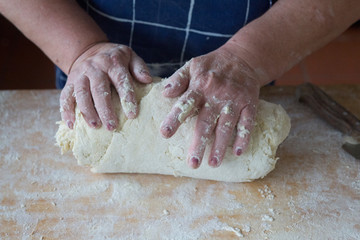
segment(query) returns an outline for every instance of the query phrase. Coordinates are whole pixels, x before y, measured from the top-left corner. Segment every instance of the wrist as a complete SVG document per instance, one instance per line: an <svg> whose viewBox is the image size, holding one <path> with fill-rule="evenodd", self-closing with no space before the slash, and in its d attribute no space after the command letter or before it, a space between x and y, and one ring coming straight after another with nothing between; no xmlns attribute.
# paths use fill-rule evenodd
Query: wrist
<svg viewBox="0 0 360 240"><path fill-rule="evenodd" d="M219 48L222 50L224 50L235 56L235 57L243 69L249 77L257 81L260 86L264 86L273 80L260 60L260 56L256 54L252 51L247 49L244 45L240 44L232 39L231 39Z"/></svg>
<svg viewBox="0 0 360 240"><path fill-rule="evenodd" d="M78 60L82 59L85 54L87 55L91 55L91 53L87 54L89 51L94 52L90 50L93 49L95 50L93 51L97 51L93 48L95 48L103 43L108 43L108 42L107 38L102 39L104 40L99 40L91 43L86 46L75 55L73 56L75 56L71 62L68 68L67 74L69 74L70 73L73 66Z"/></svg>

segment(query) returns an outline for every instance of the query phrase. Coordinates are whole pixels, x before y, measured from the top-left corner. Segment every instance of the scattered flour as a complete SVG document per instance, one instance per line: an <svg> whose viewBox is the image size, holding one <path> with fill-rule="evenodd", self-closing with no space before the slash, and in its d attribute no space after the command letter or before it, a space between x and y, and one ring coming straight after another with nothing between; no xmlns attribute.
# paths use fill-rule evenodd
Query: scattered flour
<svg viewBox="0 0 360 240"><path fill-rule="evenodd" d="M281 159L274 173L267 178L254 183L236 184L149 175L123 174L93 174L81 167L77 166L72 155L60 156L58 148L54 146L53 137L57 127L52 124L59 118L58 107L59 91L32 91L22 96L10 91L5 91L0 94L0 114L1 120L0 133L0 237L6 239L159 239L212 239L213 234L220 233L231 234L232 239L302 239L306 238L319 239L360 239L360 232L356 225L359 219L360 205L358 199L351 196L358 196L360 186L359 163L338 150L342 140L342 136L325 125L310 112L300 108L293 100L281 99L292 118L294 127L288 139L280 149L280 158L286 155L290 157ZM320 143L324 144L324 138L327 142L329 152L323 150L311 151L311 147ZM310 135L316 131L324 133L321 137ZM354 104L360 104L360 100L355 96ZM22 106L15 99L22 99ZM21 107L26 110L17 111ZM304 167L308 171L300 171Z"/></svg>

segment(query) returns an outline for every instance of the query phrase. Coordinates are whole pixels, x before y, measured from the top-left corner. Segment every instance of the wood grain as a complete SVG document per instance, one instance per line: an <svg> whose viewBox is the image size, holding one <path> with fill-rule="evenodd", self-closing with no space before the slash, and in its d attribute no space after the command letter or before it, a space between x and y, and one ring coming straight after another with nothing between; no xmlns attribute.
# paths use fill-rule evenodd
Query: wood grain
<svg viewBox="0 0 360 240"><path fill-rule="evenodd" d="M280 147L277 154L280 159L274 171L264 178L250 183L226 183L168 176L131 174L93 174L86 168L78 166L71 154L61 156L58 147L54 146L54 136L57 129L56 121L60 120L58 101L59 91L54 90L34 91L0 91L0 239L242 239L360 239L360 163L341 149L343 136L316 116L308 107L297 102L294 87L267 87L262 89L261 97L266 100L281 104L288 112L292 120L292 129L289 136ZM360 113L360 85L345 86L341 85L323 88L326 92L359 117Z"/></svg>

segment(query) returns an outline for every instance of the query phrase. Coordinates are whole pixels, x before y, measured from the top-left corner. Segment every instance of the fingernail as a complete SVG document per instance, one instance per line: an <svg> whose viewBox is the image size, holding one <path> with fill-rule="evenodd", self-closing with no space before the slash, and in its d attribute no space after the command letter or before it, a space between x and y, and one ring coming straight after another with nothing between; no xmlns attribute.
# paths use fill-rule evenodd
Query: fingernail
<svg viewBox="0 0 360 240"><path fill-rule="evenodd" d="M68 127L71 129L73 129L73 125L72 121L69 120L66 122Z"/></svg>
<svg viewBox="0 0 360 240"><path fill-rule="evenodd" d="M236 150L236 155L239 156L242 154L242 150L239 146Z"/></svg>
<svg viewBox="0 0 360 240"><path fill-rule="evenodd" d="M172 128L168 126L165 128L166 132L171 133L172 132Z"/></svg>
<svg viewBox="0 0 360 240"><path fill-rule="evenodd" d="M91 124L95 129L98 125L97 121L93 120L95 121L91 121Z"/></svg>
<svg viewBox="0 0 360 240"><path fill-rule="evenodd" d="M167 84L164 88L166 89L171 87L171 84Z"/></svg>
<svg viewBox="0 0 360 240"><path fill-rule="evenodd" d="M114 120L110 120L107 124L107 128L110 132L111 131L115 130L116 126L115 125L115 121Z"/></svg>
<svg viewBox="0 0 360 240"><path fill-rule="evenodd" d="M144 75L150 76L150 73L147 71L143 69L141 69L140 72L143 76Z"/></svg>
<svg viewBox="0 0 360 240"><path fill-rule="evenodd" d="M218 167L219 165L219 158L217 157L212 157L210 161L210 166L214 167Z"/></svg>
<svg viewBox="0 0 360 240"><path fill-rule="evenodd" d="M198 168L199 166L199 158L195 157L193 157L189 160L191 161L189 162L191 167L194 168Z"/></svg>
<svg viewBox="0 0 360 240"><path fill-rule="evenodd" d="M172 127L168 126L164 126L160 127L167 133L167 135L172 133Z"/></svg>

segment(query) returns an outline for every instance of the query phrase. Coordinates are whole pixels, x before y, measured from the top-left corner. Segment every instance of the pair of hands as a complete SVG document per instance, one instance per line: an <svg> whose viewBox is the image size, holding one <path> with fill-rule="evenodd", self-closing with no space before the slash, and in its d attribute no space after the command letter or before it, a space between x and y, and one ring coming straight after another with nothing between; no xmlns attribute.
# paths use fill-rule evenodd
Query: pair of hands
<svg viewBox="0 0 360 240"><path fill-rule="evenodd" d="M240 156L248 144L255 117L258 100L260 85L255 71L250 68L244 60L233 53L231 46L225 45L220 48L205 55L193 58L166 80L163 92L164 97L180 97L170 112L164 120L160 128L161 134L166 138L171 137L185 119L198 111L198 115L194 135L188 153L188 165L193 168L197 168L201 165L206 145L214 132L215 137L208 160L208 164L213 167L219 167L223 159L227 146L235 129L237 133L233 148L233 153ZM67 83L61 93L60 100L61 117L71 129L75 121L75 102L90 127L97 128L104 124L108 130L115 130L119 124L111 102L110 85L114 86L119 95L124 113L130 119L135 118L139 111L135 97L133 82L150 83L152 79L144 61L127 46L109 43L100 43L93 46L84 53L74 62L68 77Z"/></svg>

